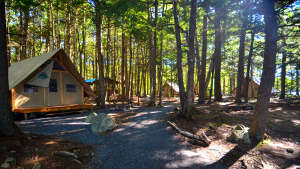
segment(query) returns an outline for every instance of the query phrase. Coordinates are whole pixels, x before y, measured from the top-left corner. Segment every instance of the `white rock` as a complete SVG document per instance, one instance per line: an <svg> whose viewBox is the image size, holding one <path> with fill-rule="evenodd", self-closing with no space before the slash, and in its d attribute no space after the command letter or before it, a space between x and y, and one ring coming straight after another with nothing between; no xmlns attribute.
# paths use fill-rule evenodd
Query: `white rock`
<svg viewBox="0 0 300 169"><path fill-rule="evenodd" d="M92 132L96 133L103 132L114 129L116 126L116 124L114 120L110 118L107 114L102 113L98 114L96 113L92 113L86 118L86 122L91 123L91 126Z"/></svg>
<svg viewBox="0 0 300 169"><path fill-rule="evenodd" d="M232 137L234 141L237 141L235 142L241 141L247 144L250 144L251 142L249 135L249 128L243 125L239 124L232 130Z"/></svg>

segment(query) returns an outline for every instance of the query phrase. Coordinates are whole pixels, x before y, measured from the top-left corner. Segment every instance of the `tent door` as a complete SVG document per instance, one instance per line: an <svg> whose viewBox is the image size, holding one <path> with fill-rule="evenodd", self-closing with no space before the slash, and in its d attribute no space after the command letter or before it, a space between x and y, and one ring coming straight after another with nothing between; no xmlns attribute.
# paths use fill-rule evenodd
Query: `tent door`
<svg viewBox="0 0 300 169"><path fill-rule="evenodd" d="M60 83L59 74L55 72L52 72L52 74L49 84L48 93L47 91L48 95L48 106L56 106L61 105L60 96L60 85L59 85Z"/></svg>

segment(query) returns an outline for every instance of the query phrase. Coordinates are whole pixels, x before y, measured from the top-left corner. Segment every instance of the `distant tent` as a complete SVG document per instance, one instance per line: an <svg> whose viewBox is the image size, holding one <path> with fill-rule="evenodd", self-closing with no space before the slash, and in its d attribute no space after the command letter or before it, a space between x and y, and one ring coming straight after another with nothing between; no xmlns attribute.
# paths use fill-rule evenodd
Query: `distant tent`
<svg viewBox="0 0 300 169"><path fill-rule="evenodd" d="M114 94L119 94L119 92L116 87L119 83L119 82L114 80L110 78L105 77L104 80L105 87L106 91L106 99L109 100L109 97ZM97 80L98 79L88 79L84 81L95 91L93 92L96 92L97 86L96 84Z"/></svg>
<svg viewBox="0 0 300 169"><path fill-rule="evenodd" d="M172 96L180 94L179 93L179 87L176 83L172 82L167 82L163 85L162 90L162 92L163 96L168 97Z"/></svg>
<svg viewBox="0 0 300 169"><path fill-rule="evenodd" d="M250 79L248 87L248 98L256 98L258 95L259 84L257 84L254 80ZM242 85L242 92L243 94L242 93L243 97L245 95L244 90L246 85L246 81L244 79L244 83ZM232 96L235 97L237 96L237 88L235 88L232 92Z"/></svg>
<svg viewBox="0 0 300 169"><path fill-rule="evenodd" d="M119 84L119 82L114 80L110 78L106 78L105 76L104 81L105 85ZM95 84L97 80L98 79L88 79L84 81L89 85Z"/></svg>
<svg viewBox="0 0 300 169"><path fill-rule="evenodd" d="M85 105L85 101L84 97L85 95L94 97L95 95L78 72L77 69L69 58L62 49L57 49L53 51L39 56L29 58L13 64L9 68L8 72L9 78L9 89L11 90L12 100L12 107L13 111L23 113L56 111L85 108L92 105Z"/></svg>

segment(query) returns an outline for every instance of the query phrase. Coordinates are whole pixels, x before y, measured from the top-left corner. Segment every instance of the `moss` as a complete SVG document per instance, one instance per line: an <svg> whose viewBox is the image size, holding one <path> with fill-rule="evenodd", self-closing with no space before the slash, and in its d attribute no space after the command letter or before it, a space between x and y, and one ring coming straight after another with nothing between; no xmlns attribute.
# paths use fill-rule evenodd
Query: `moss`
<svg viewBox="0 0 300 169"><path fill-rule="evenodd" d="M224 127L231 127L231 126L225 123L222 123L221 126Z"/></svg>
<svg viewBox="0 0 300 169"><path fill-rule="evenodd" d="M258 149L262 147L264 145L268 145L272 144L272 142L270 138L271 137L265 134L265 138L256 145L256 149L257 147Z"/></svg>
<svg viewBox="0 0 300 169"><path fill-rule="evenodd" d="M209 128L214 129L212 130L216 130L218 127L219 126L215 123L209 122L208 124Z"/></svg>

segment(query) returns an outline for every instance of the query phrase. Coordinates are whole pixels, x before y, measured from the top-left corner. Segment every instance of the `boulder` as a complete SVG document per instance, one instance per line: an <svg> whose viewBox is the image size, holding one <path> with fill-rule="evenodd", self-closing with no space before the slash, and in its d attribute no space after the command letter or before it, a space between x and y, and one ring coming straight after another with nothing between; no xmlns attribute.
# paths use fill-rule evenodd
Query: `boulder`
<svg viewBox="0 0 300 169"><path fill-rule="evenodd" d="M92 113L86 118L86 122L91 123L91 126L92 132L96 133L103 132L114 129L117 125L116 125L115 121L106 114L102 113L98 114L96 113Z"/></svg>
<svg viewBox="0 0 300 169"><path fill-rule="evenodd" d="M249 134L249 128L241 124L238 124L232 131L232 139L236 142L240 142L240 141L247 144L250 144L251 142Z"/></svg>

